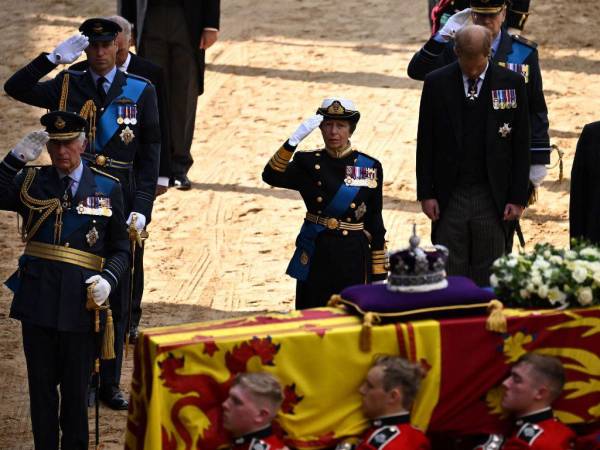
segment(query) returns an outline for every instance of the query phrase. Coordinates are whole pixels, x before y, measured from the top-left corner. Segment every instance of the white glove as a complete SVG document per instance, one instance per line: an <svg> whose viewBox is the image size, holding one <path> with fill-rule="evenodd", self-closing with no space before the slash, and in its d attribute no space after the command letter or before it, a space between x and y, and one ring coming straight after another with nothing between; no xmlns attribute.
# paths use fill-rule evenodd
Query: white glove
<svg viewBox="0 0 600 450"><path fill-rule="evenodd" d="M532 183L535 187L539 187L542 183L544 179L547 175L547 169L545 165L541 164L534 164L536 165L531 165L529 174L529 178Z"/></svg>
<svg viewBox="0 0 600 450"><path fill-rule="evenodd" d="M468 24L471 19L471 8L467 8L457 13L456 13L449 18L445 24L439 31L439 35L443 37L447 41L454 37L455 33L461 29Z"/></svg>
<svg viewBox="0 0 600 450"><path fill-rule="evenodd" d="M47 55L47 57L53 64L70 64L79 58L82 52L89 44L88 37L79 33L72 36L62 42L55 48L51 54Z"/></svg>
<svg viewBox="0 0 600 450"><path fill-rule="evenodd" d="M291 136L288 140L288 143L293 146L297 146L301 141L320 125L323 120L323 116L319 114L315 114L304 121L296 130Z"/></svg>
<svg viewBox="0 0 600 450"><path fill-rule="evenodd" d="M28 133L12 150L11 153L23 162L28 162L36 160L42 151L43 146L48 142L49 136L47 132L43 130L39 130Z"/></svg>
<svg viewBox="0 0 600 450"><path fill-rule="evenodd" d="M94 275L86 280L85 283L90 284L96 282L96 284L93 288L92 292L92 296L95 303L99 306L103 305L106 301L111 291L111 287L109 283L102 276L98 275Z"/></svg>
<svg viewBox="0 0 600 450"><path fill-rule="evenodd" d="M146 218L143 214L138 212L132 211L129 216L126 222L128 226L131 224L133 214L136 214L136 221L135 226L138 231L139 231L143 230L146 224Z"/></svg>

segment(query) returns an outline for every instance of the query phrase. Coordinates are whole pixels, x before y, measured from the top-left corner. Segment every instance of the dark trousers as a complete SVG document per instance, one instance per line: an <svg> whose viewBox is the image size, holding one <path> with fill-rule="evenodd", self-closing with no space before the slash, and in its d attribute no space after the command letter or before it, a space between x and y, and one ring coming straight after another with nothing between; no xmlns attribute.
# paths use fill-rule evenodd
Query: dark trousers
<svg viewBox="0 0 600 450"><path fill-rule="evenodd" d="M140 56L148 59L162 67L165 75L166 93L169 115L169 126L171 142L171 153L172 157L171 166L173 175L186 175L194 160L191 155L191 147L194 131L197 102L199 91L197 49L192 47L188 31L183 8L178 1L171 4L149 4L140 45Z"/></svg>
<svg viewBox="0 0 600 450"><path fill-rule="evenodd" d="M506 243L505 231L497 210L488 184L478 184L470 186L455 188L447 206L443 211L439 220L433 227L432 240L434 244L441 244L449 248L448 274L466 276L472 279L480 286L489 286L490 269L494 261L505 253Z"/></svg>
<svg viewBox="0 0 600 450"><path fill-rule="evenodd" d="M370 282L370 254L368 240L362 231L352 232L347 236L340 235L337 231L335 235L326 231L318 235L307 281L297 281L296 294L296 309L304 309L326 306L331 296L339 293L347 287L358 284L364 284Z"/></svg>
<svg viewBox="0 0 600 450"><path fill-rule="evenodd" d="M143 259L144 249L143 247L136 247L135 262L135 268L133 284L133 289L130 324L130 327L138 327L141 319L142 310L141 305L143 295L144 285Z"/></svg>
<svg viewBox="0 0 600 450"><path fill-rule="evenodd" d="M22 322L23 345L27 366L32 426L36 450L53 450L59 448L59 427L62 432L60 439L61 450L88 449L87 387L95 351L95 336L91 333L63 332Z"/></svg>

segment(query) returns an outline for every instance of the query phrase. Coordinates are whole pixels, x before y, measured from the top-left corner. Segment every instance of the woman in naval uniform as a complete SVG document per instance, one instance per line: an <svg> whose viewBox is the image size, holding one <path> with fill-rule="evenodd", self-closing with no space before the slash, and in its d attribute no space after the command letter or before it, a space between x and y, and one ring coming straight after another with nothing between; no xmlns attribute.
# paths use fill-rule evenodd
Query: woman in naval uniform
<svg viewBox="0 0 600 450"><path fill-rule="evenodd" d="M348 286L386 279L385 232L382 216L382 194L383 174L381 162L353 148L349 140L355 129L360 116L352 101L341 98L326 98L315 114L304 122L272 157L265 167L262 176L264 181L270 185L299 191L308 210L296 242L296 250L286 272L297 280L296 309L302 309L325 306L331 295L336 294ZM324 148L309 151L295 151L300 142L316 128L320 128L324 143Z"/></svg>

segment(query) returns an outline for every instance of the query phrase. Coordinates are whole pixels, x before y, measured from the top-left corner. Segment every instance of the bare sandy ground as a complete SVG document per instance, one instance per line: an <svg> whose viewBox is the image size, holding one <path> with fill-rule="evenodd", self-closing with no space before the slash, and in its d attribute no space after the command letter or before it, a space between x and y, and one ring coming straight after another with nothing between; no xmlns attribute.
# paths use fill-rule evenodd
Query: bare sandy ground
<svg viewBox="0 0 600 450"><path fill-rule="evenodd" d="M205 94L199 102L193 152L196 162L190 173L194 189L186 193L173 190L157 200L147 248L145 309L142 325L146 327L222 317L245 311L271 310L286 311L293 307L294 283L283 274L305 211L297 193L269 188L259 177L266 161L303 118L313 113L324 96L340 93L355 100L363 116L352 141L356 146L381 160L385 169L384 214L390 248L405 246L413 221L424 236L429 234L429 225L415 200L414 151L421 83L408 79L405 69L412 55L428 37L425 0L354 0L323 2L316 0L227 0L222 5L222 31L219 42L209 51ZM540 54L551 124L551 139L565 151L565 179L558 183L558 168L552 169L540 192L538 203L527 211L522 227L530 246L542 240L565 246L568 241L569 175L577 138L584 124L600 118L597 112L600 89L600 49L596 45L599 7L594 0L535 0L526 35L540 44ZM51 51L54 45L73 33L84 18L115 13L115 1L103 0L85 3L73 0L3 1L0 31L0 82L4 82L12 73L42 51ZM22 352L19 323L7 318L11 296L5 287L0 292L0 449L32 449L25 364ZM37 127L41 110L12 101L2 92L0 99L0 131L3 155L27 132ZM0 279L5 279L13 272L22 248L18 238L15 214L2 212L0 216ZM122 448L126 414L102 409L102 430L105 448ZM125 362L123 387L127 389L131 372L131 357ZM321 144L316 134L302 144L304 149Z"/></svg>

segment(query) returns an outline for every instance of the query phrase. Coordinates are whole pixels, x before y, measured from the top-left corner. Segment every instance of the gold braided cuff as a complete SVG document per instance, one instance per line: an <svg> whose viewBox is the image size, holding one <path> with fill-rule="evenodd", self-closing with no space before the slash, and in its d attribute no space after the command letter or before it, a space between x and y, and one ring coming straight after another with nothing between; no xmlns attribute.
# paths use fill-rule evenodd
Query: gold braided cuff
<svg viewBox="0 0 600 450"><path fill-rule="evenodd" d="M372 264L372 274L376 275L383 274L387 274L387 269L388 261L385 250L374 250L371 257L372 259L371 266Z"/></svg>
<svg viewBox="0 0 600 450"><path fill-rule="evenodd" d="M292 157L293 153L282 146L271 158L269 161L269 166L274 170L280 172L285 172L288 164Z"/></svg>

